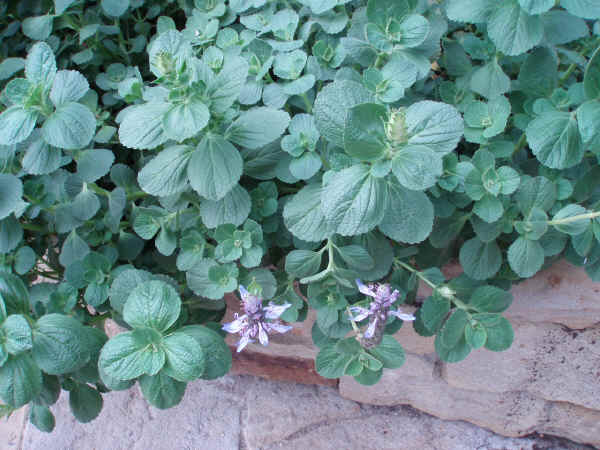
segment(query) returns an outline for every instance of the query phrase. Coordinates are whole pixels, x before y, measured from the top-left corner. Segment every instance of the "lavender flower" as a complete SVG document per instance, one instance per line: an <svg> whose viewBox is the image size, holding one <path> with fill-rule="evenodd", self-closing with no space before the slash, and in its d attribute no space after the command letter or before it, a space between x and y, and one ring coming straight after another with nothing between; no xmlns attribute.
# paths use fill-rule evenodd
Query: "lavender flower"
<svg viewBox="0 0 600 450"><path fill-rule="evenodd" d="M367 348L371 348L378 345L381 341L388 316L394 316L404 321L412 321L416 319L413 315L403 313L401 309L391 310L392 304L399 298L399 292L396 290L392 290L390 284L372 284L366 285L356 278L356 283L360 292L368 296L373 298L368 308L357 306L353 306L349 308L351 313L356 314L351 320L357 322L361 321L369 317L369 324L361 340L362 345Z"/></svg>
<svg viewBox="0 0 600 450"><path fill-rule="evenodd" d="M283 313L291 304L276 305L270 302L268 306L263 307L261 298L248 292L245 287L240 285L239 290L245 314L240 316L236 312L234 315L235 320L229 323L224 324L222 329L229 333L238 333L241 337L238 343L237 352L241 351L250 343L255 342L256 336L263 346L268 345L269 338L269 334L274 332L283 333L288 331L293 327L282 324L279 318Z"/></svg>

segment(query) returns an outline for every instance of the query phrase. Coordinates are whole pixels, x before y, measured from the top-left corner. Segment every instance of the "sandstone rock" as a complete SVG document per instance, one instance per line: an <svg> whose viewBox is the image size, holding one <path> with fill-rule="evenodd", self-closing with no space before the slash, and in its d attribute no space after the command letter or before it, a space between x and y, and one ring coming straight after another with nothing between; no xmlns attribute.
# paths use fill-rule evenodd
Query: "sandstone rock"
<svg viewBox="0 0 600 450"><path fill-rule="evenodd" d="M412 323L405 323L394 336L407 352L422 355L435 353L435 349L434 345L435 337L424 337L420 336L415 332Z"/></svg>
<svg viewBox="0 0 600 450"><path fill-rule="evenodd" d="M587 443L598 448L600 447L600 411L591 410L578 406L562 402L556 402L550 404L548 408L548 419L546 423L541 424L538 428L540 432L563 436L574 441Z"/></svg>
<svg viewBox="0 0 600 450"><path fill-rule="evenodd" d="M56 429L50 434L40 432L28 423L22 449L34 449L47 450L51 449L74 450L93 448L111 450L130 449L134 450L196 448L209 449L231 449L239 447L241 426L240 419L241 406L239 397L230 394L227 387L218 381L190 383L182 402L178 406L168 410L158 410L148 405L135 387L128 391L114 392L103 396L104 406L100 416L93 422L88 424L80 424L74 418L68 407L68 394L63 392L58 403L51 408L56 416Z"/></svg>
<svg viewBox="0 0 600 450"><path fill-rule="evenodd" d="M509 318L533 322L543 322L560 323L574 329L584 329L600 322L600 283L594 283L585 272L583 268L576 267L564 260L559 260L549 268L540 272L534 277L514 286L512 290L515 300L506 313Z"/></svg>
<svg viewBox="0 0 600 450"><path fill-rule="evenodd" d="M591 328L584 331L568 331L558 325L520 323L513 321L515 332L515 340L512 347L508 351L498 353L482 350L471 353L468 358L459 363L444 365L443 378L453 387L469 390L495 392L525 391L547 400L568 402L600 411L600 348L596 343L600 343L600 328Z"/></svg>
<svg viewBox="0 0 600 450"><path fill-rule="evenodd" d="M380 382L373 386L363 386L349 377L343 377L340 381L340 393L343 397L362 402L378 405L394 405L407 404L433 415L449 420L464 420L508 436L522 436L533 432L536 426L545 418L544 401L524 392L510 392L496 393L481 391L475 392L449 386L439 375L437 366L416 355L407 354L407 362L398 370L386 370Z"/></svg>
<svg viewBox="0 0 600 450"><path fill-rule="evenodd" d="M0 450L16 450L20 449L23 429L28 418L28 411L26 407L24 407L14 412L9 418L0 418Z"/></svg>

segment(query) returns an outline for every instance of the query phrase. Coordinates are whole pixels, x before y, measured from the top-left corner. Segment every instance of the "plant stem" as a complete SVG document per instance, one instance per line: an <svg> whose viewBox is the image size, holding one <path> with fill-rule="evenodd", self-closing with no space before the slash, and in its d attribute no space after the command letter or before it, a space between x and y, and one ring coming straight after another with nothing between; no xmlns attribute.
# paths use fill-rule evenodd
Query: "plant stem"
<svg viewBox="0 0 600 450"><path fill-rule="evenodd" d="M569 217L562 219L547 221L548 225L558 225L570 223L575 222L582 220L593 219L600 216L600 210L595 212L587 213Z"/></svg>
<svg viewBox="0 0 600 450"><path fill-rule="evenodd" d="M576 63L572 63L567 69L567 70L559 80L558 82L558 86L561 86L564 82L568 80L568 79L577 67Z"/></svg>
<svg viewBox="0 0 600 450"><path fill-rule="evenodd" d="M430 287L433 289L437 289L437 285L424 276L423 273L417 270L411 266L401 261L396 261L397 264L408 271L413 273Z"/></svg>
<svg viewBox="0 0 600 450"><path fill-rule="evenodd" d="M511 156L515 154L524 147L527 141L526 138L526 134L524 131L519 140L515 146L515 147Z"/></svg>

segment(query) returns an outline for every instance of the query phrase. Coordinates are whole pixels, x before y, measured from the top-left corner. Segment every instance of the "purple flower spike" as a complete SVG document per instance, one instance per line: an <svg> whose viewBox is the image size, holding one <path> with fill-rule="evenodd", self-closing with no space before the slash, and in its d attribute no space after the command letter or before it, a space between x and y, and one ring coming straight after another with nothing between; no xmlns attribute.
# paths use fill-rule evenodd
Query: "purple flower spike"
<svg viewBox="0 0 600 450"><path fill-rule="evenodd" d="M282 334L293 328L280 322L280 317L291 304L277 305L270 302L268 306L263 307L261 298L248 292L245 287L240 285L239 290L245 314L240 316L236 313L233 321L223 325L222 329L229 333L238 334L242 337L238 340L237 352L242 351L249 343L253 343L257 339L264 346L268 345L269 339L269 333L277 332Z"/></svg>
<svg viewBox="0 0 600 450"><path fill-rule="evenodd" d="M412 321L416 319L413 315L402 313L401 309L391 310L392 304L397 301L400 294L397 290L393 290L389 284L373 284L365 285L357 278L356 283L359 291L373 299L368 308L357 306L353 306L349 308L350 312L356 316L350 318L355 322L359 322L369 317L369 323L361 341L362 346L369 349L376 346L382 341L383 333L388 317L393 316L405 321Z"/></svg>

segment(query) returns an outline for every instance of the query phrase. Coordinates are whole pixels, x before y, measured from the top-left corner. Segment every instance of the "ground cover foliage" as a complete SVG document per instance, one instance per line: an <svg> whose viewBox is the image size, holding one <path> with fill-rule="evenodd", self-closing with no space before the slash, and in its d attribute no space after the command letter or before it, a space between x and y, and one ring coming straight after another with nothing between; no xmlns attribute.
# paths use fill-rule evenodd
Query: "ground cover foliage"
<svg viewBox="0 0 600 450"><path fill-rule="evenodd" d="M477 349L504 351L514 340L511 325L501 314L511 305L510 285L532 276L559 257L584 267L591 278L600 281L600 3L590 0L200 0L25 0L2 2L0 9L0 393L2 415L29 404L31 422L45 432L54 429L54 418L49 408L64 389L76 419L88 423L100 413L104 392L130 388L136 381L150 404L165 409L181 401L188 381L221 377L231 367L232 353L224 342L225 331L239 332L246 341L267 344L269 335L306 318L309 307L317 311L312 339L320 349L315 368L324 377L354 376L362 384L376 384L384 371L404 364L403 346L392 336L406 320L422 336L433 336L441 360L458 362ZM240 290L245 314L221 329L226 306L222 296ZM448 281L439 267L456 257L466 273ZM128 330L109 339L102 326L109 317ZM426 299L415 296L419 281L433 289ZM396 308L402 303L417 307L414 317Z"/></svg>

